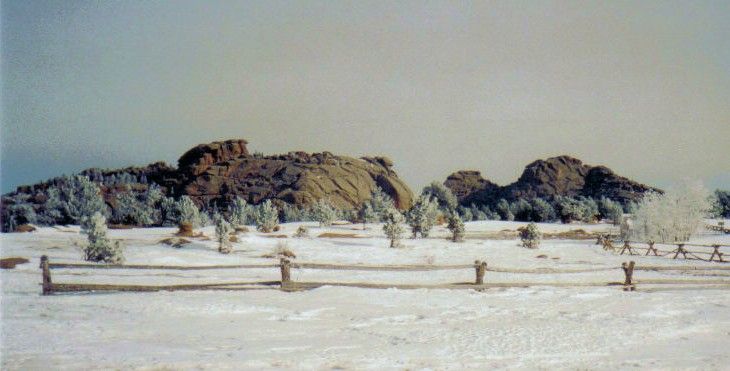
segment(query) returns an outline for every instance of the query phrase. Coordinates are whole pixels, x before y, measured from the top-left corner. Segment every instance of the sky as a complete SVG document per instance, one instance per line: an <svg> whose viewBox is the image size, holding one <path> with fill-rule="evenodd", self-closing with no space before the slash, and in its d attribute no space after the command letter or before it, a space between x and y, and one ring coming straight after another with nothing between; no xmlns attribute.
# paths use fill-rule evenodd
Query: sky
<svg viewBox="0 0 730 371"><path fill-rule="evenodd" d="M709 188L730 188L730 1L257 1L2 1L0 8L2 103L0 178L2 191L91 167L114 168L163 160L173 164L192 145L231 138L247 138L251 150L272 154L295 150L324 151L353 156L384 155L394 160L396 172L416 191L433 180L443 181L448 174L461 169L480 170L485 177L503 186L517 179L526 164L540 158L569 154L593 165L606 165L625 177L662 188L687 179L702 179Z"/></svg>

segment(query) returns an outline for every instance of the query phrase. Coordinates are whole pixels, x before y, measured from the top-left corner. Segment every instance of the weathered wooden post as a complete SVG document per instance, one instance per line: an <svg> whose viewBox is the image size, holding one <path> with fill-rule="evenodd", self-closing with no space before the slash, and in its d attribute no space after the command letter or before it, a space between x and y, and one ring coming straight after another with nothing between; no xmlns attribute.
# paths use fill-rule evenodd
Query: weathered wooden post
<svg viewBox="0 0 730 371"><path fill-rule="evenodd" d="M596 245L604 245L603 238L604 238L603 234L599 233L597 237Z"/></svg>
<svg viewBox="0 0 730 371"><path fill-rule="evenodd" d="M714 250L710 258L709 259L710 262L714 260L712 259L716 256L718 257L718 261L720 262L724 262L723 258L722 257L723 255L724 254L719 251L720 245L713 245Z"/></svg>
<svg viewBox="0 0 730 371"><path fill-rule="evenodd" d="M622 263L622 268L625 274L624 291L634 291L635 287L632 282L633 270L634 270L635 262L631 261L627 264L626 262Z"/></svg>
<svg viewBox="0 0 730 371"><path fill-rule="evenodd" d="M476 277L475 284L479 285L483 284L483 279L486 272L487 267L487 263L479 260L475 260L475 265Z"/></svg>
<svg viewBox="0 0 730 371"><path fill-rule="evenodd" d="M281 287L284 288L289 284L291 280L290 271L291 264L289 260L285 258L281 258L280 260L281 278Z"/></svg>
<svg viewBox="0 0 730 371"><path fill-rule="evenodd" d="M40 261L40 267L42 270L42 294L47 295L52 294L53 289L52 288L51 273L50 273L48 257L46 255L42 255Z"/></svg>
<svg viewBox="0 0 730 371"><path fill-rule="evenodd" d="M648 249L645 255L646 256L653 252L655 256L658 256L658 252L656 248L654 248L655 241L648 241Z"/></svg>
<svg viewBox="0 0 730 371"><path fill-rule="evenodd" d="M687 253L685 249L684 251L684 244L677 244L678 248L675 250L676 252L673 258L674 259L676 259L680 253L684 255L683 256L686 260L687 258Z"/></svg>
<svg viewBox="0 0 730 371"><path fill-rule="evenodd" d="M604 250L608 251L609 250L614 251L614 247L613 246L610 238L604 238L603 243L604 241Z"/></svg>

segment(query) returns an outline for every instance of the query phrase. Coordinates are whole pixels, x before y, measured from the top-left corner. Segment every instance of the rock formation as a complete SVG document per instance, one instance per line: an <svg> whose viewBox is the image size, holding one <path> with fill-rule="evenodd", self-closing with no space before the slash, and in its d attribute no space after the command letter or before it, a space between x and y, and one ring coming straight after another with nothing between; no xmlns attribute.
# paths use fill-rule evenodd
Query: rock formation
<svg viewBox="0 0 730 371"><path fill-rule="evenodd" d="M506 186L501 187L483 178L478 171L459 171L452 174L443 183L454 192L462 205L469 205L473 203L479 205L492 205L502 198L511 201L520 198L551 198L557 196L567 196L574 197L581 196L597 198L606 197L625 204L639 200L645 192L652 191L662 192L661 190L638 183L617 175L604 166L592 166L584 164L578 159L568 156L561 156L535 161L526 166L524 171L517 181Z"/></svg>

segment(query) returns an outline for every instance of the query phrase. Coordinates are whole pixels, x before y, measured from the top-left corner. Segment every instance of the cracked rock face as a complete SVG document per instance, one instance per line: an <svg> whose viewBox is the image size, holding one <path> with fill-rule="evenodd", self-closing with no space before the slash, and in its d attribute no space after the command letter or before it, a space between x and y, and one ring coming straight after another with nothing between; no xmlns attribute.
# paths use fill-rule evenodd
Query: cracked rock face
<svg viewBox="0 0 730 371"><path fill-rule="evenodd" d="M178 169L179 193L188 195L201 204L217 200L227 203L238 195L254 205L268 198L277 203L284 202L299 206L309 205L320 199L327 199L340 208L348 209L359 208L362 203L369 199L372 191L379 186L394 199L396 206L402 209L411 208L413 193L392 169L392 161L384 157L367 157L360 159L334 155L328 152L319 153L291 152L287 154L270 156L250 155L243 139L199 145L185 153L179 160Z"/></svg>
<svg viewBox="0 0 730 371"><path fill-rule="evenodd" d="M512 201L519 198L550 198L556 196L583 196L596 198L607 197L625 204L639 200L647 191L654 191L661 192L661 190L641 184L620 176L604 166L592 166L584 164L578 159L568 156L560 156L542 160L538 160L528 164L519 179L514 183L501 187L483 178L478 171L459 171L452 174L445 180L444 185L450 188L457 196L461 204L466 205L473 203L480 205L492 205L502 198Z"/></svg>

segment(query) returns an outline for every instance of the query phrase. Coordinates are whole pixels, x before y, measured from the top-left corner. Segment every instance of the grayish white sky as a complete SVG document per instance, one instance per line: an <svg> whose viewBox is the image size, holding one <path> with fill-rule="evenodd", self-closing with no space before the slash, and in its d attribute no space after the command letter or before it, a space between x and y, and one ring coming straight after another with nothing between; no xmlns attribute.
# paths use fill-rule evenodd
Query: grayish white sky
<svg viewBox="0 0 730 371"><path fill-rule="evenodd" d="M400 175L417 191L426 183L460 169L479 169L488 178L504 185L516 179L528 161L567 153L592 164L605 164L624 176L662 187L687 177L703 179L709 187L730 187L730 1L481 1L477 2L375 1L157 1L2 1L2 190L90 167L117 167L163 160L175 164L178 156L195 144L229 138L247 138L252 148L267 153L328 150L346 155L384 154L392 158Z"/></svg>

